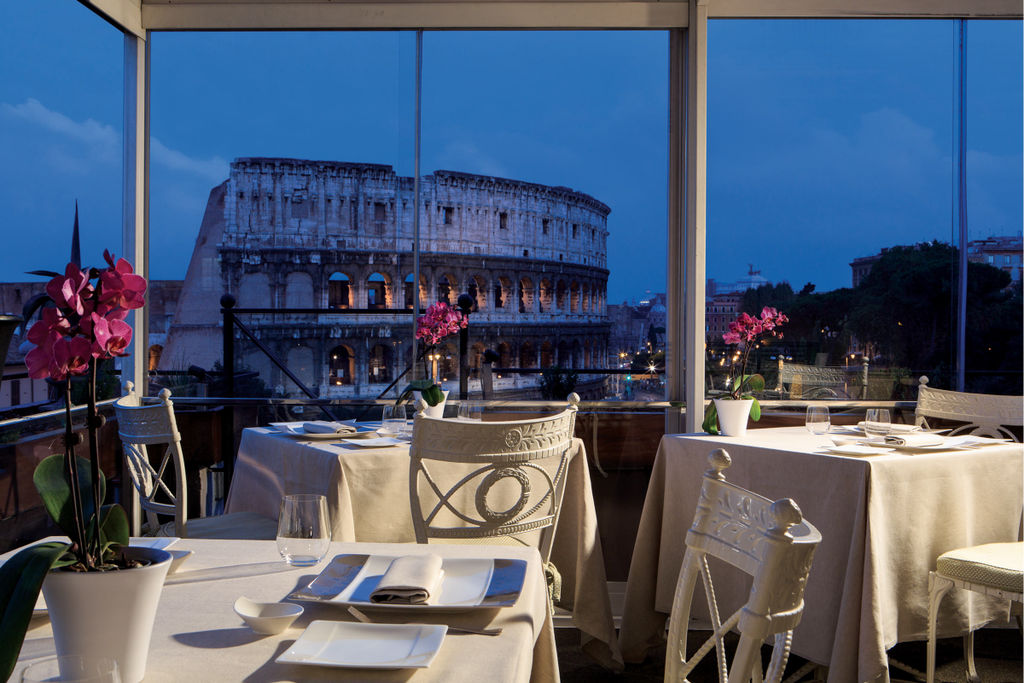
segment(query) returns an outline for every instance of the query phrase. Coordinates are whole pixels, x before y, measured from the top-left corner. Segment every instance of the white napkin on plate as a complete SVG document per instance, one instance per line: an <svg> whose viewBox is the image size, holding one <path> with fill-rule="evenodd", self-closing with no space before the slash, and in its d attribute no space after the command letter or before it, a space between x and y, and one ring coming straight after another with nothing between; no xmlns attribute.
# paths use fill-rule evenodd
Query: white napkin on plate
<svg viewBox="0 0 1024 683"><path fill-rule="evenodd" d="M887 435L885 438L885 445L916 447L923 447L940 446L945 443L945 439L941 435L930 433L907 433L900 435Z"/></svg>
<svg viewBox="0 0 1024 683"><path fill-rule="evenodd" d="M302 424L303 432L309 434L337 434L342 435L355 433L358 431L354 425L335 422L318 421L306 422Z"/></svg>
<svg viewBox="0 0 1024 683"><path fill-rule="evenodd" d="M393 560L376 588L370 596L370 602L400 604L425 604L438 594L443 574L441 557L436 554L402 556Z"/></svg>

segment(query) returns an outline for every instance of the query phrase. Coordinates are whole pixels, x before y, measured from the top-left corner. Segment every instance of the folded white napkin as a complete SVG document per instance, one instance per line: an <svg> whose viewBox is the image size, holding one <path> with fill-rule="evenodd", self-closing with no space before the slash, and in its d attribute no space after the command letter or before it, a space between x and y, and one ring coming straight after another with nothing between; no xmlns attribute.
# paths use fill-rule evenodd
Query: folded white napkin
<svg viewBox="0 0 1024 683"><path fill-rule="evenodd" d="M941 435L930 433L908 433L900 435L889 435L885 437L885 441L886 445L917 447L939 446L945 444L945 439Z"/></svg>
<svg viewBox="0 0 1024 683"><path fill-rule="evenodd" d="M425 604L438 594L443 574L441 557L434 554L405 556L394 559L370 597L371 602L380 603L411 604Z"/></svg>
<svg viewBox="0 0 1024 683"><path fill-rule="evenodd" d="M897 423L867 423L862 421L857 424L858 427L863 430L866 424L877 424L879 428L883 428L882 425L892 434L901 434L921 431L920 427L916 425Z"/></svg>
<svg viewBox="0 0 1024 683"><path fill-rule="evenodd" d="M318 421L312 422L305 422L302 426L304 433L313 434L349 434L356 433L357 429L353 425L334 422Z"/></svg>

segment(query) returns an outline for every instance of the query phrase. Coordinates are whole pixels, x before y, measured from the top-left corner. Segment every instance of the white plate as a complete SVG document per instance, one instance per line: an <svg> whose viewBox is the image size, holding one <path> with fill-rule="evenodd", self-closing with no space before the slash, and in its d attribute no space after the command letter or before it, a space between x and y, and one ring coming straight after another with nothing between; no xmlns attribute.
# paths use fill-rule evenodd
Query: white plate
<svg viewBox="0 0 1024 683"><path fill-rule="evenodd" d="M521 560L494 558L442 558L443 574L439 594L427 604L374 603L369 600L371 595L397 555L338 555L309 586L292 594L289 599L305 600L346 607L351 605L363 609L431 611L461 611L469 609L493 609L513 605L518 600L525 579L526 563Z"/></svg>
<svg viewBox="0 0 1024 683"><path fill-rule="evenodd" d="M303 428L303 423L270 423L269 426L286 435L302 439L315 440L322 440L337 441L341 439L361 439L376 437L376 431L368 426L356 425L358 431L354 433L341 434L337 433L307 433ZM345 421L341 424L352 424L351 422Z"/></svg>
<svg viewBox="0 0 1024 683"><path fill-rule="evenodd" d="M386 447L400 445L407 445L408 441L392 437L376 437L372 438L341 438L342 442L356 446L372 448Z"/></svg>
<svg viewBox="0 0 1024 683"><path fill-rule="evenodd" d="M844 444L828 447L825 450L829 453L860 456L865 455L879 455L893 452L893 449L888 447L878 447L853 444Z"/></svg>
<svg viewBox="0 0 1024 683"><path fill-rule="evenodd" d="M447 631L447 625L413 624L379 624L342 622L315 620L310 623L303 633L275 662L284 663L337 667L373 668L378 669L425 668L429 666L440 648Z"/></svg>

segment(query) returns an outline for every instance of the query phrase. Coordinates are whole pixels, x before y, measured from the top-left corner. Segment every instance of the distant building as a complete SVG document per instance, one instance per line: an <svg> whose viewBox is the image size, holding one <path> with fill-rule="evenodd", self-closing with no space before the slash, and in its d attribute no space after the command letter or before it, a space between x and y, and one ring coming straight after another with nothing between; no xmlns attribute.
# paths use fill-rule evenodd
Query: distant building
<svg viewBox="0 0 1024 683"><path fill-rule="evenodd" d="M986 263L1010 274L1012 283L1020 283L1022 279L1022 256L1024 252L1024 240L1019 236L1000 236L970 241L968 245L968 258L971 262Z"/></svg>
<svg viewBox="0 0 1024 683"><path fill-rule="evenodd" d="M500 354L499 367L601 367L607 355L609 328L606 309L608 205L573 189L450 171L437 171L421 178L420 233L420 283L413 283L413 229L416 212L413 178L398 176L389 165L275 158L244 158L233 161L229 179L211 192L161 365L173 369L195 364L207 368L221 358L220 296L231 292L241 308L367 310L358 314L265 314L244 319L248 326L305 384L322 396L365 396L378 394L411 362L411 317L394 314L412 310L416 285L421 307L442 299L452 304L465 291L474 299L470 322L471 366L477 366L486 348ZM260 351L239 343L239 363L258 371L270 386L290 394L294 388ZM442 350L441 378L454 378L457 362L455 339Z"/></svg>
<svg viewBox="0 0 1024 683"><path fill-rule="evenodd" d="M1022 256L1024 249L1022 236L997 236L967 242L968 261L988 264L1010 274L1012 283L1021 282L1024 263ZM855 258L851 263L852 286L856 288L867 276L873 267L890 248L883 248L878 254Z"/></svg>
<svg viewBox="0 0 1024 683"><path fill-rule="evenodd" d="M722 336L728 329L728 324L736 319L745 292L771 283L761 275L759 270L755 270L752 264L749 264L747 276L735 282L719 282L713 279L708 279L706 286L706 338L715 341L720 341Z"/></svg>

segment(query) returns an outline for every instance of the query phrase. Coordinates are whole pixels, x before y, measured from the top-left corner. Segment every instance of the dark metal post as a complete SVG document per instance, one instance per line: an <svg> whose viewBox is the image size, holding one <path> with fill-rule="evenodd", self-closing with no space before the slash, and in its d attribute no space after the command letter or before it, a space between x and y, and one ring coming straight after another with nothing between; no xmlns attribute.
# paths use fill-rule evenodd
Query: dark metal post
<svg viewBox="0 0 1024 683"><path fill-rule="evenodd" d="M229 488L233 472L234 456L234 409L230 402L235 398L234 378L235 374L234 345L234 314L232 310L236 303L235 298L230 294L224 294L220 300L222 308L223 322L222 333L223 351L222 384L224 395L227 401L223 407L221 418L221 453L224 470L225 488Z"/></svg>
<svg viewBox="0 0 1024 683"><path fill-rule="evenodd" d="M468 352L468 328L464 328L460 330L460 345L459 396L460 400L468 400L469 361ZM459 295L457 303L463 314L468 317L472 309L473 299L467 292Z"/></svg>

